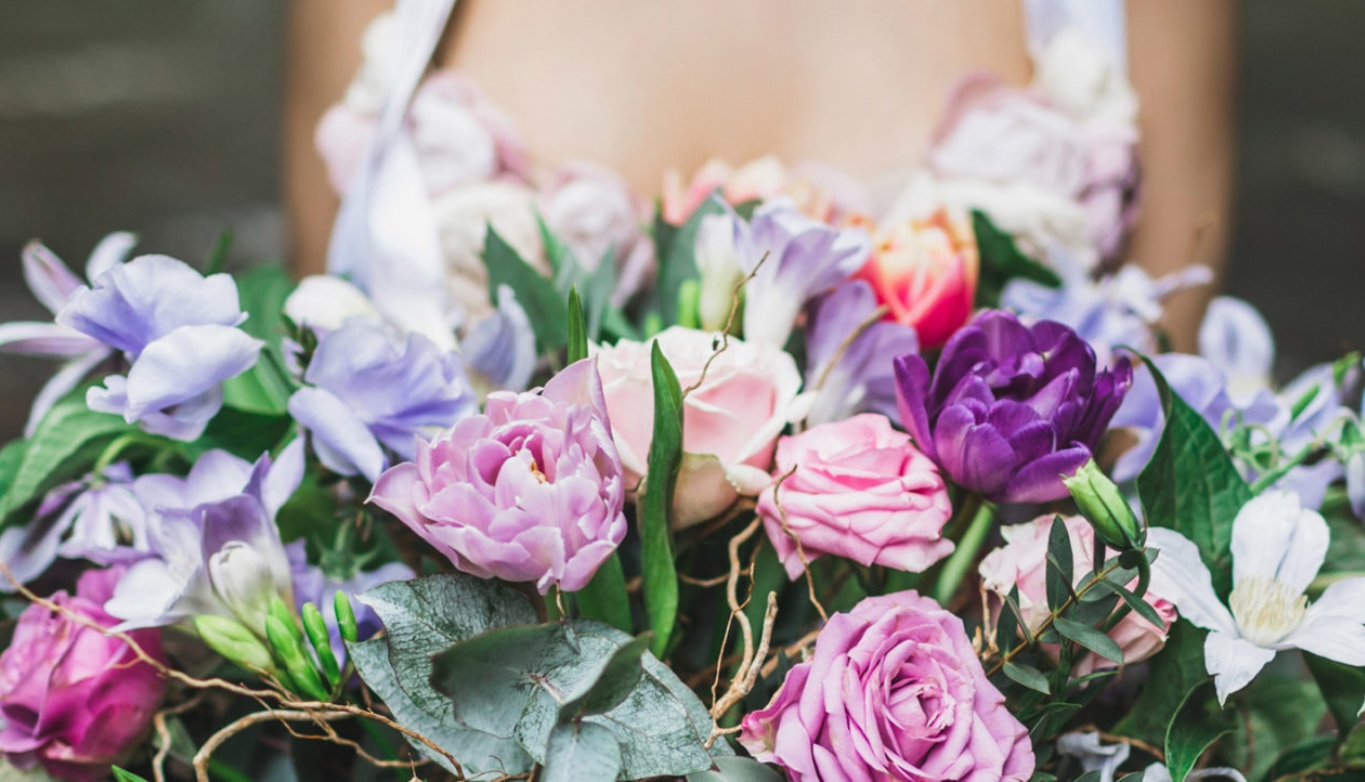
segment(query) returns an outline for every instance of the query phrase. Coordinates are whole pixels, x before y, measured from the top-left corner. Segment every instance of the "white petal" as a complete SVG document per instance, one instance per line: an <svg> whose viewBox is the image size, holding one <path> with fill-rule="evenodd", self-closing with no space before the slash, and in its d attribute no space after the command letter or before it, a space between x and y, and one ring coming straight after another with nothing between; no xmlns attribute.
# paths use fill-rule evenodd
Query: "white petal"
<svg viewBox="0 0 1365 782"><path fill-rule="evenodd" d="M163 409L196 397L226 380L250 369L255 363L263 343L235 327L218 325L197 325L178 328L149 344L134 363L128 374L128 416L136 420L147 413Z"/></svg>
<svg viewBox="0 0 1365 782"><path fill-rule="evenodd" d="M101 346L99 350L93 351L66 364L47 382L34 399L24 434L25 438L32 437L38 425L55 403L79 385L86 375L109 356L109 351Z"/></svg>
<svg viewBox="0 0 1365 782"><path fill-rule="evenodd" d="M1320 514L1303 508L1297 493L1284 491L1266 491L1248 502L1238 513L1233 525L1231 545L1234 587L1245 578L1260 576L1274 579L1297 593L1305 591L1322 565L1330 540L1330 531Z"/></svg>
<svg viewBox="0 0 1365 782"><path fill-rule="evenodd" d="M1205 659L1207 672L1215 677L1215 683L1220 705L1226 701L1227 696L1245 687L1277 653L1273 650L1263 648L1230 634L1218 632L1208 634L1205 645Z"/></svg>
<svg viewBox="0 0 1365 782"><path fill-rule="evenodd" d="M136 234L121 231L111 233L104 237L94 249L88 258L86 270L87 279L92 283L99 279L102 275L125 261L133 248L137 244L138 238Z"/></svg>
<svg viewBox="0 0 1365 782"><path fill-rule="evenodd" d="M1349 665L1358 666L1365 665L1365 578L1353 578L1333 583L1309 609L1301 625L1281 642L1284 647L1292 646Z"/></svg>
<svg viewBox="0 0 1365 782"><path fill-rule="evenodd" d="M1153 527L1148 532L1148 546L1161 552L1152 565L1152 576L1149 592L1172 602L1184 618L1197 626L1216 631L1236 635L1236 625L1229 611L1218 599L1212 587L1210 572L1201 560L1196 545L1173 530Z"/></svg>

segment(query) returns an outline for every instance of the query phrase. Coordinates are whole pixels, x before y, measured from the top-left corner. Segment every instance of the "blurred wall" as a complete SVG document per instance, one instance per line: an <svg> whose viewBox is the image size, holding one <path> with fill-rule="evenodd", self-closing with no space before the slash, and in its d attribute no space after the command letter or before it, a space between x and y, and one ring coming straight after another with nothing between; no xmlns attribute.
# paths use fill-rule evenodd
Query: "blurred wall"
<svg viewBox="0 0 1365 782"><path fill-rule="evenodd" d="M17 256L25 241L41 236L67 261L79 266L94 243L109 230L136 229L146 249L199 261L225 226L235 233L234 260L279 257L284 242L278 203L278 157L282 0L195 2L45 0L7 4L0 32L0 321L46 316L22 284ZM1250 300L1264 311L1280 341L1279 369L1283 376L1365 344L1365 318L1358 314L1365 246L1365 102L1355 93L1365 78L1365 59L1354 54L1365 25L1365 4L1354 0L1245 0L1241 22L1240 164L1229 292ZM53 369L48 362L5 357L0 362L0 441L18 434L31 396Z"/></svg>

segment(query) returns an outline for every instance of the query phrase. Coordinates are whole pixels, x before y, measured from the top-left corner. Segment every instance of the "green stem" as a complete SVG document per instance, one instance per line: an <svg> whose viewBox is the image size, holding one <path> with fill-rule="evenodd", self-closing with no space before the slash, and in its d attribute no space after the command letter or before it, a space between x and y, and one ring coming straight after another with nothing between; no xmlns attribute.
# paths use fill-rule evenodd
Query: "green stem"
<svg viewBox="0 0 1365 782"><path fill-rule="evenodd" d="M1252 484L1251 489L1254 494L1258 494L1271 486L1293 469L1303 463L1311 455L1325 446L1317 441L1306 446L1291 458L1270 471L1262 475Z"/></svg>
<svg viewBox="0 0 1365 782"><path fill-rule="evenodd" d="M228 782L254 782L252 778L224 762L211 757L208 763L208 769L211 775L215 776Z"/></svg>
<svg viewBox="0 0 1365 782"><path fill-rule="evenodd" d="M115 462L121 454L131 446L144 442L149 442L150 438L140 432L130 432L114 439L100 454L91 471L92 475L99 479L107 468Z"/></svg>
<svg viewBox="0 0 1365 782"><path fill-rule="evenodd" d="M1036 640L1042 637L1058 618L1077 602L1093 587L1104 580L1119 566L1115 563L1096 574L1071 595L1063 604L1049 614L1041 624L1036 631L1029 631L1030 637ZM1002 656L1000 660L986 673L988 678L995 676L1008 663L1024 649L1028 648L1029 644L1023 644L1013 648Z"/></svg>
<svg viewBox="0 0 1365 782"><path fill-rule="evenodd" d="M959 518L970 518L970 522L956 544L955 550L945 562L936 581L933 596L942 605L946 605L957 592L985 542L991 529L994 518L994 506L974 495L969 495L962 508Z"/></svg>
<svg viewBox="0 0 1365 782"><path fill-rule="evenodd" d="M1139 558L1138 571L1138 583L1132 592L1136 598L1141 599L1145 596L1151 578L1150 564L1144 550ZM1133 610L1126 601L1121 601L1115 610L1107 619L1100 631L1107 634Z"/></svg>

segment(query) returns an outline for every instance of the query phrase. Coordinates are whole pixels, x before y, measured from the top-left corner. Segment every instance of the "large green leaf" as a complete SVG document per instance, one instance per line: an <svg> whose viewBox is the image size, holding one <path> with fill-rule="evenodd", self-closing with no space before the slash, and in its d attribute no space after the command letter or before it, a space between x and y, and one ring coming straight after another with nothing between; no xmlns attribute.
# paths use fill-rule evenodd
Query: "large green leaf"
<svg viewBox="0 0 1365 782"><path fill-rule="evenodd" d="M1358 714L1365 700L1365 670L1304 652L1304 659L1320 690L1323 698L1336 723L1340 735L1343 739L1359 720Z"/></svg>
<svg viewBox="0 0 1365 782"><path fill-rule="evenodd" d="M1216 592L1225 599L1231 588L1231 530L1237 512L1253 495L1236 468L1218 436L1202 417L1173 391L1160 371L1148 360L1147 365L1156 384L1166 422L1152 459L1137 479L1138 493L1149 525L1173 529L1195 543L1205 564L1209 567Z"/></svg>
<svg viewBox="0 0 1365 782"><path fill-rule="evenodd" d="M653 433L647 460L648 471L640 502L644 599L650 627L655 636L652 651L661 658L668 648L676 620L679 588L672 548L669 518L676 486L676 477L682 461L682 436L683 418L682 393L677 377L656 341L652 346L651 361L654 403Z"/></svg>
<svg viewBox="0 0 1365 782"><path fill-rule="evenodd" d="M620 745L610 730L598 724L587 722L576 722L557 726L550 732L544 765L543 782L577 782L581 780L615 780L622 769Z"/></svg>
<svg viewBox="0 0 1365 782"><path fill-rule="evenodd" d="M1230 731L1229 723L1223 716L1215 700L1212 683L1207 682L1196 687L1188 693L1170 724L1165 739L1166 762L1173 782L1182 782L1208 747Z"/></svg>
<svg viewBox="0 0 1365 782"><path fill-rule="evenodd" d="M715 758L715 769L697 772L687 775L686 782L782 782L782 775L768 766L750 758L732 757Z"/></svg>
<svg viewBox="0 0 1365 782"><path fill-rule="evenodd" d="M673 325L678 319L678 293L686 281L698 279L699 275L695 259L695 244L698 231L702 222L706 217L724 212L723 208L712 199L708 199L701 204L681 227L659 229L663 221L656 222L656 237L659 246L660 262L651 310L661 317L664 325Z"/></svg>
<svg viewBox="0 0 1365 782"><path fill-rule="evenodd" d="M192 462L209 450L221 449L248 461L254 461L267 451L273 451L290 436L293 421L287 414L274 415L255 413L226 406L211 420L200 438L192 442L183 444L182 451Z"/></svg>
<svg viewBox="0 0 1365 782"><path fill-rule="evenodd" d="M1235 730L1220 746L1229 764L1247 770L1247 780L1262 780L1280 755L1318 734L1321 723L1328 712L1322 696L1313 682L1294 677L1269 675L1269 670L1259 675L1238 697L1245 699L1247 730Z"/></svg>
<svg viewBox="0 0 1365 782"><path fill-rule="evenodd" d="M1208 678L1204 654L1204 642L1207 632L1179 619L1172 627L1166 645L1150 662L1147 680L1135 702L1113 729L1117 734L1140 739L1158 745L1164 742L1169 724L1190 691Z"/></svg>
<svg viewBox="0 0 1365 782"><path fill-rule="evenodd" d="M224 404L231 408L262 415L281 415L286 412L288 399L295 387L286 372L281 344L288 328L283 312L284 303L294 288L294 283L282 267L269 265L256 268L236 280L241 304L248 317L241 328L252 336L265 342L258 361L250 370L224 382Z"/></svg>
<svg viewBox="0 0 1365 782"><path fill-rule="evenodd" d="M579 612L583 617L601 621L625 632L630 632L633 626L630 602L623 569L618 553L614 553L601 565L591 581L581 590L574 595Z"/></svg>
<svg viewBox="0 0 1365 782"><path fill-rule="evenodd" d="M0 497L4 497L8 492L23 460L27 446L27 440L15 440L6 444L0 451Z"/></svg>
<svg viewBox="0 0 1365 782"><path fill-rule="evenodd" d="M1005 285L1011 280L1017 278L1029 280L1054 288L1061 286L1062 280L1054 271L1023 254L1017 247L1012 237L997 228L983 212L974 210L972 214L972 222L980 258L980 267L975 302L977 307L997 307Z"/></svg>
<svg viewBox="0 0 1365 782"><path fill-rule="evenodd" d="M536 337L537 349L542 355L565 346L567 339L567 308L565 300L553 283L525 261L489 224L487 230L483 258L488 273L489 299L496 306L498 288L503 285L509 286L526 313Z"/></svg>

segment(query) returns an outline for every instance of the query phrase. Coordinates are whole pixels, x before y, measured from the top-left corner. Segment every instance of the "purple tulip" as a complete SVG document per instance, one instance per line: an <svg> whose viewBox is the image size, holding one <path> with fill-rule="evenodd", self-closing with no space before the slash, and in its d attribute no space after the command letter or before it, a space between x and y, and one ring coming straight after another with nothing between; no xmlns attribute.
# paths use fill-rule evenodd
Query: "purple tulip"
<svg viewBox="0 0 1365 782"><path fill-rule="evenodd" d="M31 605L20 615L11 644L0 657L0 753L7 762L24 770L38 764L56 778L91 782L106 778L112 765L122 761L145 737L164 694L165 681L152 665L138 660L130 647L124 642L39 605ZM87 571L79 580L75 597L59 591L50 599L68 612L104 627L111 627L118 621L101 609L122 574L121 568ZM164 662L158 630L143 630L132 633L133 640L152 657Z"/></svg>
<svg viewBox="0 0 1365 782"><path fill-rule="evenodd" d="M625 537L623 469L613 441L595 359L584 359L559 372L542 390L524 393L497 392L488 396L485 413L467 418L431 442L419 442L416 461L388 469L376 484L370 501L390 512L450 559L458 570L483 578L495 577L514 582L534 582L541 595L556 585L569 592L582 589Z"/></svg>
<svg viewBox="0 0 1365 782"><path fill-rule="evenodd" d="M911 354L894 359L901 421L919 446L958 484L997 502L1047 502L1068 495L1062 479L1087 462L1132 382L1131 364L1121 357L1110 371L1097 372L1095 351L1070 328L1047 320L1027 328L1008 312L986 311L952 337L944 349L932 378L924 358Z"/></svg>
<svg viewBox="0 0 1365 782"><path fill-rule="evenodd" d="M236 286L230 275L218 274L204 277L183 262L167 256L149 255L115 266L94 281L94 288L78 287L57 315L56 323L79 332L123 354L130 363L127 374L106 376L104 386L89 389L86 400L92 410L122 415L128 423L138 422L145 431L184 441L197 439L223 403L222 382L253 367L263 343L237 328L247 317L241 310Z"/></svg>
<svg viewBox="0 0 1365 782"><path fill-rule="evenodd" d="M895 322L879 319L857 332L877 310L876 296L868 282L849 281L815 302L808 310L806 335L807 357L806 387L817 394L807 421L811 425L840 421L860 412L875 412L893 418L896 410L896 387L892 367L885 357L918 352L918 341L915 329Z"/></svg>
<svg viewBox="0 0 1365 782"><path fill-rule="evenodd" d="M342 326L323 335L303 377L308 386L294 393L288 404L290 415L310 433L313 449L328 468L341 475L362 475L373 483L390 463L385 448L408 460L414 457L417 438L448 427L476 410L476 398L465 377L458 354L441 350L436 344L420 334L412 333L400 348L387 333L381 320L351 317Z"/></svg>

